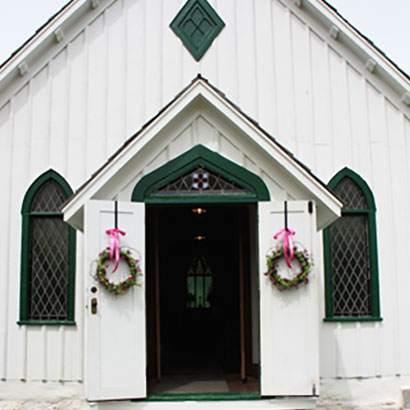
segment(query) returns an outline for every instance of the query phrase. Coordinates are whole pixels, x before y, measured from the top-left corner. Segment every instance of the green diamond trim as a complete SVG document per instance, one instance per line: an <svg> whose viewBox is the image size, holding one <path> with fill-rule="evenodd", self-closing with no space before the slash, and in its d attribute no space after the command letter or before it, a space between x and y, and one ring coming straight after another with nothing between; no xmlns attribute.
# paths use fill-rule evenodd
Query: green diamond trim
<svg viewBox="0 0 410 410"><path fill-rule="evenodd" d="M212 7L207 0L188 0L180 11L171 23L170 26L173 31L182 41L184 45L195 59L197 62L201 59L225 25L225 24Z"/></svg>

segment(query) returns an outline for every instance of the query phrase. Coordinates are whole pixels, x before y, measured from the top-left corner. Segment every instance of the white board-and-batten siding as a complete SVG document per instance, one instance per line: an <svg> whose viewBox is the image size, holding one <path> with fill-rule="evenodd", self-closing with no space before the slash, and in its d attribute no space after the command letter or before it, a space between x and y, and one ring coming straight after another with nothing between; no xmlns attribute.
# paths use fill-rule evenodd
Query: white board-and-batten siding
<svg viewBox="0 0 410 410"><path fill-rule="evenodd" d="M397 96L314 21L291 3L274 0L209 0L226 25L211 47L198 64L168 26L183 4L184 0L118 0L105 9L36 72L27 74L27 82L13 94L0 109L0 170L2 182L0 253L1 268L0 307L0 378L4 380L83 380L84 275L90 274L82 264L82 235L77 233L76 308L76 326L18 326L20 274L21 218L20 211L24 194L35 179L50 168L61 174L75 190L129 137L154 115L199 73L213 84L287 148L325 182L346 165L358 173L371 187L376 201L382 322L321 323L321 378L410 375L410 323L408 319L410 277L405 256L410 253L408 226L410 203L409 165L410 112L401 105ZM273 199L284 199L287 194L253 157L203 118L197 118L169 144L147 159L136 179L153 170L203 138L206 145L259 175L267 182ZM125 197L133 188L131 181L121 195ZM324 300L320 298L320 313L324 318ZM323 263L320 259L315 265L321 270Z"/></svg>

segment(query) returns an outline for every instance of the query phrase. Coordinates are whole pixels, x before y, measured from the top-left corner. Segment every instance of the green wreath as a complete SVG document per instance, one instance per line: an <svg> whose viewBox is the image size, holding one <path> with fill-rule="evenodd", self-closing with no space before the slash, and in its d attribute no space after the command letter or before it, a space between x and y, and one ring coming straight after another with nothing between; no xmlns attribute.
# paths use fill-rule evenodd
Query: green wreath
<svg viewBox="0 0 410 410"><path fill-rule="evenodd" d="M313 262L309 260L309 257L306 251L300 251L294 246L294 259L298 261L300 268L299 273L294 277L290 279L282 277L278 272L277 266L280 259L284 257L284 253L283 246L277 250L273 252L270 256L267 256L267 263L268 271L264 274L270 277L269 278L274 285L281 291L296 288L302 283L307 284L309 281L308 274L310 269L313 265Z"/></svg>
<svg viewBox="0 0 410 410"><path fill-rule="evenodd" d="M129 267L130 274L125 280L118 283L114 283L110 281L107 277L107 273L106 268L103 264L108 260L110 260L110 250L111 249L107 248L99 254L98 264L97 269L96 277L97 281L111 293L118 294L122 294L126 292L130 287L135 286L141 286L141 284L137 282L137 277L142 275L138 260L134 259L129 251L120 250L120 259L126 262Z"/></svg>

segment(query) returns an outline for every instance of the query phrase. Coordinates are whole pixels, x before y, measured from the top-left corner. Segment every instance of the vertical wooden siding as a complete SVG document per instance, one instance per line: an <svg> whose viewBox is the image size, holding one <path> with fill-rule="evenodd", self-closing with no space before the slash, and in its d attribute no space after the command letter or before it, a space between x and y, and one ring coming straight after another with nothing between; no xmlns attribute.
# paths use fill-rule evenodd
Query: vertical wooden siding
<svg viewBox="0 0 410 410"><path fill-rule="evenodd" d="M124 140L136 131L200 72L304 162L325 182L346 165L360 174L370 186L376 198L379 254L382 323L323 323L321 330L321 377L410 374L410 327L407 315L410 303L407 293L410 283L405 256L410 253L408 235L410 200L409 184L410 132L409 111L405 115L395 106L387 88L382 90L364 68L346 60L343 51L321 28L296 15L279 0L209 0L227 25L200 62L194 60L169 28L169 24L185 0L118 0L92 22L0 109L0 170L2 177L0 256L2 262L0 300L0 378L5 379L55 380L80 380L83 376L83 285L82 238L78 233L76 291L76 327L18 327L21 203L28 186L42 173L51 168L63 175L74 190L90 176ZM200 125L208 128L217 149L267 179L274 196L283 196L282 188L275 185L275 180L258 167L255 159L240 152L229 139L218 135L205 122ZM172 155L176 142L144 168L145 173ZM189 129L180 137L189 142L198 142Z"/></svg>

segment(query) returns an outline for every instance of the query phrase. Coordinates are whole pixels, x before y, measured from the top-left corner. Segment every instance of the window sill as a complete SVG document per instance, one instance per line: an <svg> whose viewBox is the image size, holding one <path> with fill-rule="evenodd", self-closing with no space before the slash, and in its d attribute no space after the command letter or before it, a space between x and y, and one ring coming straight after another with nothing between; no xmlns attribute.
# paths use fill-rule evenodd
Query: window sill
<svg viewBox="0 0 410 410"><path fill-rule="evenodd" d="M66 325L71 326L76 325L75 321L71 320L21 320L16 323L19 325L31 325L38 326L42 325L59 326Z"/></svg>
<svg viewBox="0 0 410 410"><path fill-rule="evenodd" d="M352 316L354 317L346 317L340 316L342 317L334 317L324 318L323 321L326 322L369 322L382 321L383 319L384 318L378 317L368 316L358 317Z"/></svg>

